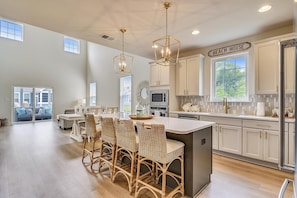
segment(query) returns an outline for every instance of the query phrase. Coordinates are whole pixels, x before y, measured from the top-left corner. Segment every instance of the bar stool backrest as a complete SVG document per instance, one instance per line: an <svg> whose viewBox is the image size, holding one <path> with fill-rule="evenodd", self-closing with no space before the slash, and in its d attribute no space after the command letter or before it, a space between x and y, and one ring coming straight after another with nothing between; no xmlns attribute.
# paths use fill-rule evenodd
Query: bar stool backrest
<svg viewBox="0 0 297 198"><path fill-rule="evenodd" d="M115 131L114 122L113 118L109 117L100 117L99 119L100 121L102 130L101 131L101 137L103 141L113 144L116 144L116 136Z"/></svg>
<svg viewBox="0 0 297 198"><path fill-rule="evenodd" d="M136 134L132 120L120 120L116 118L115 120L116 138L117 145L125 149L135 152L139 149L138 148L136 141Z"/></svg>
<svg viewBox="0 0 297 198"><path fill-rule="evenodd" d="M137 128L139 140L139 150L138 152L140 156L146 157L154 161L161 161L165 158L167 153L166 134L165 128L163 124L157 124L145 125L144 123L138 122L137 123Z"/></svg>
<svg viewBox="0 0 297 198"><path fill-rule="evenodd" d="M94 115L93 113L89 113L85 114L85 124L87 136L91 137L95 137L97 132L96 129L96 124L95 120Z"/></svg>

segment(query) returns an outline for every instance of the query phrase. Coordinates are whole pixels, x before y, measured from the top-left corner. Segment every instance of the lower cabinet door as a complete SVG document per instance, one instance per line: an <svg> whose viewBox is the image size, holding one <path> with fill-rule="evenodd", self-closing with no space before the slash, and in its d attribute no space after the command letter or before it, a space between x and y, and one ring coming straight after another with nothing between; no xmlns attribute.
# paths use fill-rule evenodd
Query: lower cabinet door
<svg viewBox="0 0 297 198"><path fill-rule="evenodd" d="M289 146L288 150L289 148L288 154L289 152L288 157L289 158L288 161L289 165L294 166L295 166L295 133L291 132L289 134Z"/></svg>
<svg viewBox="0 0 297 198"><path fill-rule="evenodd" d="M262 141L263 137L262 132L258 129L247 128L243 128L243 155L249 157L257 159L262 159L262 144L263 146Z"/></svg>
<svg viewBox="0 0 297 198"><path fill-rule="evenodd" d="M264 156L263 156L265 161L273 162L274 163L278 163L279 157L278 155L279 151L279 134L277 131L265 130L264 149Z"/></svg>
<svg viewBox="0 0 297 198"><path fill-rule="evenodd" d="M220 125L216 124L213 126L212 135L213 149L218 150L219 148L219 133L218 128L219 130L219 126Z"/></svg>
<svg viewBox="0 0 297 198"><path fill-rule="evenodd" d="M232 153L241 155L242 153L242 129L241 127L225 125L220 125L219 128L219 150Z"/></svg>

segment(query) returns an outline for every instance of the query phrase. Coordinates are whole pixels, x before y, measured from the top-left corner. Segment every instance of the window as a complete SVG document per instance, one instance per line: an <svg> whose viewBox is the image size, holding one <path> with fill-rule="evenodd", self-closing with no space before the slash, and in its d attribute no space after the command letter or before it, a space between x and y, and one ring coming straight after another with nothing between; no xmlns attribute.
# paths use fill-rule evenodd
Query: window
<svg viewBox="0 0 297 198"><path fill-rule="evenodd" d="M78 54L80 53L80 41L76 39L68 37L64 37L64 51L73 53Z"/></svg>
<svg viewBox="0 0 297 198"><path fill-rule="evenodd" d="M23 95L23 103L26 103L31 104L31 93L29 92L24 92Z"/></svg>
<svg viewBox="0 0 297 198"><path fill-rule="evenodd" d="M211 101L222 101L223 97L227 97L229 101L248 101L247 72L247 65L248 53L242 53L236 54L231 56L218 58L212 60L212 90Z"/></svg>
<svg viewBox="0 0 297 198"><path fill-rule="evenodd" d="M132 93L131 95L132 87L131 76L120 77L120 112L122 115L122 117L126 117L126 115L130 115L131 113L131 99Z"/></svg>
<svg viewBox="0 0 297 198"><path fill-rule="evenodd" d="M0 20L0 37L6 38L19 41L23 41L23 25L16 23L4 20Z"/></svg>
<svg viewBox="0 0 297 198"><path fill-rule="evenodd" d="M20 101L21 95L20 97L20 92L14 92L14 102L15 106L19 107L20 105Z"/></svg>
<svg viewBox="0 0 297 198"><path fill-rule="evenodd" d="M94 82L92 83L90 83L89 98L90 96L89 105L92 106L96 106L96 83Z"/></svg>

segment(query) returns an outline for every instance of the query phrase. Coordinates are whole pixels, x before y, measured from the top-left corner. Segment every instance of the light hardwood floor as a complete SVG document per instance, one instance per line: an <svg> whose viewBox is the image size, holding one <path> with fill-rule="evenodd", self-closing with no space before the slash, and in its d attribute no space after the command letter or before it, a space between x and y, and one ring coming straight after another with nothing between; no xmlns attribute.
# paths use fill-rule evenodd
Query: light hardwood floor
<svg viewBox="0 0 297 198"><path fill-rule="evenodd" d="M0 198L82 198L97 197L116 198L120 197L127 198L134 197L129 195L125 181L118 180L113 184L106 175L93 175L81 162L81 148L82 144L74 141L69 137L69 131L60 130L56 122L43 122L39 123L20 124L6 127L0 127ZM293 178L292 174L231 159L216 155L213 155L213 168L212 181L198 197L203 198L269 198L276 197L280 188L284 178ZM292 188L289 189L285 197L292 197Z"/></svg>

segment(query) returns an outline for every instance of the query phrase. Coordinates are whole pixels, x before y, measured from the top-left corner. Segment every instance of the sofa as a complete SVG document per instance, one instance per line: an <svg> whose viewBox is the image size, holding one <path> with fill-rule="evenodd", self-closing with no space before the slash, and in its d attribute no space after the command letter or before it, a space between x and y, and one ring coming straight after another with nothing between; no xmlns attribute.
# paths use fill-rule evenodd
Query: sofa
<svg viewBox="0 0 297 198"><path fill-rule="evenodd" d="M67 120L61 119L59 115L57 115L57 118L58 124L60 128L65 130L67 129L71 129L73 124L73 121L69 120ZM73 109L65 109L64 114L74 114L75 112L75 110Z"/></svg>
<svg viewBox="0 0 297 198"><path fill-rule="evenodd" d="M31 107L16 107L15 110L15 121L32 121L33 115L33 108ZM51 108L41 107L36 107L35 110L35 120L43 120L52 119L52 110Z"/></svg>

